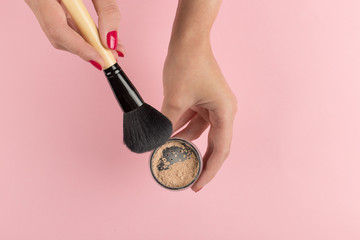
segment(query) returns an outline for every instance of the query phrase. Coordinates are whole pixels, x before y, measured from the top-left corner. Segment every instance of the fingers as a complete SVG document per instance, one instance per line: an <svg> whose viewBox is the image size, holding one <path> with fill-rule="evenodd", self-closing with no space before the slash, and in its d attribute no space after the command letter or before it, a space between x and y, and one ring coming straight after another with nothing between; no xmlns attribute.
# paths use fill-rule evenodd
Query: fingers
<svg viewBox="0 0 360 240"><path fill-rule="evenodd" d="M197 113L191 120L189 124L181 131L174 136L175 137L177 137L182 138L187 140L192 141L196 139L206 130L209 125L210 124L199 115Z"/></svg>
<svg viewBox="0 0 360 240"><path fill-rule="evenodd" d="M190 120L188 116L192 114L191 113L186 111L191 107L180 101L182 100L178 98L174 98L168 99L170 98L164 98L161 111L172 123L173 126L178 127L177 129L178 129L185 124L186 124L186 122ZM181 119L181 118L184 114L184 117ZM181 120L181 122L180 123L180 118Z"/></svg>
<svg viewBox="0 0 360 240"><path fill-rule="evenodd" d="M233 119L234 114L228 114L228 116L220 116L217 114L210 113L210 117L212 126L211 126L208 137L208 148L204 156L203 161L203 171L198 179L191 188L195 192L199 190L211 181L215 176L221 167L223 163L227 157L230 151L231 141L232 137Z"/></svg>
<svg viewBox="0 0 360 240"><path fill-rule="evenodd" d="M102 44L109 49L113 50L117 50L119 56L124 56L124 48L119 42L119 38L118 31L120 20L120 13L117 2L116 0L93 0L94 5L96 10L99 17L98 28L99 26L99 33Z"/></svg>
<svg viewBox="0 0 360 240"><path fill-rule="evenodd" d="M104 66L104 63L102 58L94 48L90 45L78 34L71 28L65 24L58 27L56 31L50 33L50 40L56 49L66 50L81 57L84 60L90 63L100 70L102 70Z"/></svg>
<svg viewBox="0 0 360 240"><path fill-rule="evenodd" d="M186 110L188 111L185 111L179 119L176 124L173 128L173 132L175 132L181 128L193 118L196 114L196 112L190 109Z"/></svg>
<svg viewBox="0 0 360 240"><path fill-rule="evenodd" d="M104 65L103 60L94 48L90 45L73 29L67 24L67 18L65 13L62 7L58 1L52 0L47 1L42 1L35 4L29 4L39 21L39 22L48 38L54 48L68 51L79 56L86 61L92 63L97 69L101 70Z"/></svg>
<svg viewBox="0 0 360 240"><path fill-rule="evenodd" d="M62 25L64 26L59 27L59 34L54 34L55 43L54 47L58 49L63 49L68 51L79 56L86 61L90 62L94 65L97 66L101 71L104 65L102 57L98 53L94 48L90 45L79 35L71 28L67 25Z"/></svg>

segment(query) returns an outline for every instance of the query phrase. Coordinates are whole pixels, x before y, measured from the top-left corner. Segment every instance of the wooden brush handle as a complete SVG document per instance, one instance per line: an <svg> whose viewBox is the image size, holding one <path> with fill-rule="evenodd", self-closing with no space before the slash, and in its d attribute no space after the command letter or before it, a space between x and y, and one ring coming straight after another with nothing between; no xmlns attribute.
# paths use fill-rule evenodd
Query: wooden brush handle
<svg viewBox="0 0 360 240"><path fill-rule="evenodd" d="M110 50L104 48L101 42L99 35L98 30L95 24L85 6L81 0L61 0L66 8L80 31L83 38L91 45L95 48L97 52L101 55L103 59L105 64L104 69L108 68L116 63L116 61L113 55Z"/></svg>

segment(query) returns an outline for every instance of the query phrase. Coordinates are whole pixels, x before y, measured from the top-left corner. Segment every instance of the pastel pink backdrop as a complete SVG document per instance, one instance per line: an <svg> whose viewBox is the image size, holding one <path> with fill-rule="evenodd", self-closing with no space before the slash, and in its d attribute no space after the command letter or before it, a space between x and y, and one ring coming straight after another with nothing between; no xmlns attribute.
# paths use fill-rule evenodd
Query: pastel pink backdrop
<svg viewBox="0 0 360 240"><path fill-rule="evenodd" d="M148 167L148 154L135 155L122 146L122 114L102 73L80 59L68 53L54 50L42 32L33 14L23 1L5 1L0 9L1 38L0 125L0 240L39 240L82 239L90 240L141 239L272 240L302 240L306 239L351 240L360 239L360 2L356 0L333 1L317 0L294 1L282 0L226 0L223 4L212 33L213 49L220 65L239 102L231 154L214 180L197 194L191 191L170 192L161 188L152 180ZM146 100L157 108L161 107L162 95L161 72L177 1L127 1L120 2L122 17L120 34L127 53L120 62ZM195 142L204 154L207 139L203 136Z"/></svg>

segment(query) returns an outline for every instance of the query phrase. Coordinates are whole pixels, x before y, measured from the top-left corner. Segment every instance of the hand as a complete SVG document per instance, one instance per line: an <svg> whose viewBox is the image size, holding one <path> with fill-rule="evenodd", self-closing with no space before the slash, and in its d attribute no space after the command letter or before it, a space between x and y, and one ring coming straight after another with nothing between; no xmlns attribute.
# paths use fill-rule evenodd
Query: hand
<svg viewBox="0 0 360 240"><path fill-rule="evenodd" d="M104 61L97 51L81 37L76 26L71 17L62 4L60 0L25 0L36 16L41 26L54 48L67 51L77 55L94 65L97 69L102 70L104 66ZM104 47L112 50L115 58L124 56L124 49L118 40L118 26L120 19L120 15L116 0L93 0L94 5L99 18L99 33L101 41Z"/></svg>
<svg viewBox="0 0 360 240"><path fill-rule="evenodd" d="M208 144L206 152L203 158L203 170L196 183L192 186L192 190L197 191L212 180L229 154L232 136L233 122L236 111L236 99L224 78L218 65L212 53L209 43L192 44L186 44L178 43L171 45L165 62L163 74L164 99L162 109L163 114L169 118L173 124L174 132L188 123L186 127L174 136L180 137L191 141L199 137L207 128L210 124L210 130L208 136Z"/></svg>

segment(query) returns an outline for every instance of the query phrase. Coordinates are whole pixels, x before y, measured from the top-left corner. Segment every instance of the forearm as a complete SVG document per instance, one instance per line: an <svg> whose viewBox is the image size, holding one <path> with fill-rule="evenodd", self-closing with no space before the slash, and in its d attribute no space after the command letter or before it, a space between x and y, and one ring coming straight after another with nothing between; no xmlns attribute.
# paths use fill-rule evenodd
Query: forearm
<svg viewBox="0 0 360 240"><path fill-rule="evenodd" d="M171 38L170 43L170 48L175 45L178 46L190 46L210 46L210 32L220 7L222 0L179 0L178 6L173 26Z"/></svg>

